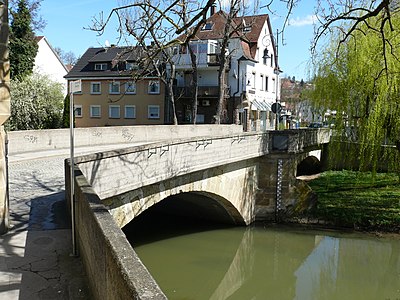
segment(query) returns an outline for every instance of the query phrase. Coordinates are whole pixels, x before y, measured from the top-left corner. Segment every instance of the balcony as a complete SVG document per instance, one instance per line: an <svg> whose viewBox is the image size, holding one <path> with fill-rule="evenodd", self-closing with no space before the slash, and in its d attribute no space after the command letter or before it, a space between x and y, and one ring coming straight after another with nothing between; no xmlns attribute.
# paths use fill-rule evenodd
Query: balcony
<svg viewBox="0 0 400 300"><path fill-rule="evenodd" d="M218 98L219 94L219 87L217 86L199 86L198 89L198 97L201 98ZM194 92L192 87L176 87L176 97L191 98L194 96ZM230 89L226 86L225 94L228 99L230 96Z"/></svg>

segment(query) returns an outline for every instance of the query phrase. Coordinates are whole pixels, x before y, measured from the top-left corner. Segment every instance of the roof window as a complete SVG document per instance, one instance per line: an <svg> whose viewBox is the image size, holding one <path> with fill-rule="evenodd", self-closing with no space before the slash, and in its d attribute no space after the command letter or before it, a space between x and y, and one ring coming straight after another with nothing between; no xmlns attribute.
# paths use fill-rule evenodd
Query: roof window
<svg viewBox="0 0 400 300"><path fill-rule="evenodd" d="M107 63L96 63L95 66L95 70L98 71L102 71L107 70Z"/></svg>
<svg viewBox="0 0 400 300"><path fill-rule="evenodd" d="M214 23L208 22L210 23L206 23L203 27L202 29L203 31L212 30L213 24Z"/></svg>

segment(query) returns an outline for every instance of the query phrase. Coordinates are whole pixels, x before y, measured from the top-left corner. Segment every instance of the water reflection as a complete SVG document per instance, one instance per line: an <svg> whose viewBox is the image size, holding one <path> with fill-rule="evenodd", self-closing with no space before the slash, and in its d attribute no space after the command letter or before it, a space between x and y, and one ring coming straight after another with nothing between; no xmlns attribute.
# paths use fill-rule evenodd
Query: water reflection
<svg viewBox="0 0 400 300"><path fill-rule="evenodd" d="M169 299L337 299L400 299L400 239L374 239L357 236L342 235L330 236L320 232L310 233L288 229L254 227L246 228L221 228L213 230L202 227L198 230L188 231L188 227L182 224L183 234L179 229L176 236L169 234L162 239L162 232L170 230L164 225L158 226L159 230L153 242L149 241L149 234L143 229L126 232L130 238L135 249ZM147 242L141 242L143 235Z"/></svg>

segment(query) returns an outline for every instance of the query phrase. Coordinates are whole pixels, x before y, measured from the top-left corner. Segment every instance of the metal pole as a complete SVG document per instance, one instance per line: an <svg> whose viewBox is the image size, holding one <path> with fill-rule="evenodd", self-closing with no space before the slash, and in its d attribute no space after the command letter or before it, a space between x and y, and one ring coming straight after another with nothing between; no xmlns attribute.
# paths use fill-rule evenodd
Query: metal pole
<svg viewBox="0 0 400 300"><path fill-rule="evenodd" d="M74 182L74 128L74 110L73 91L70 94L70 190L71 212L71 223L72 233L71 231L72 239L72 255L77 256L76 236L75 223L75 205Z"/></svg>
<svg viewBox="0 0 400 300"><path fill-rule="evenodd" d="M279 100L278 99L279 80L279 73L278 54L279 35L279 33L277 29L276 38L276 43L275 48L276 46L276 51L275 55L276 61L275 71L276 79L275 78L276 84L275 90L276 96L276 107L278 107ZM275 126L275 130L279 130L279 110L277 110L276 115Z"/></svg>

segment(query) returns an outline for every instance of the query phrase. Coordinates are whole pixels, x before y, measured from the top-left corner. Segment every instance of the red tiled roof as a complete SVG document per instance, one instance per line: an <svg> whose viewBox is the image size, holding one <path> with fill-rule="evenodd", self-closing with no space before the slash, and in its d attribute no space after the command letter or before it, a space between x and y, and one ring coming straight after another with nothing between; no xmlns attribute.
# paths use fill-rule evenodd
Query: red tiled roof
<svg viewBox="0 0 400 300"><path fill-rule="evenodd" d="M268 19L268 14L262 15L238 17L233 19L232 30L239 29L244 29L240 24L251 26L251 30L247 32L242 33L242 31L238 32L232 34L232 37L239 37L244 39L250 42L256 42L261 34L261 31L264 24ZM208 23L212 24L211 30L203 30L200 28L195 35L195 36L192 40L221 39L224 35L225 24L227 19L227 15L224 11L219 11L211 16L206 20L206 24Z"/></svg>
<svg viewBox="0 0 400 300"><path fill-rule="evenodd" d="M269 17L266 13L262 15L238 17L234 17L230 34L232 38L240 38L245 58L254 59L256 54L257 47L257 43L262 32L263 25L267 22L270 31ZM192 40L209 40L222 39L224 36L225 25L227 20L227 14L221 10L211 16L206 20L205 24L212 24L211 30L204 30L201 28L196 32ZM177 39L183 40L186 35L182 35ZM245 26L249 28L249 31L244 31Z"/></svg>

